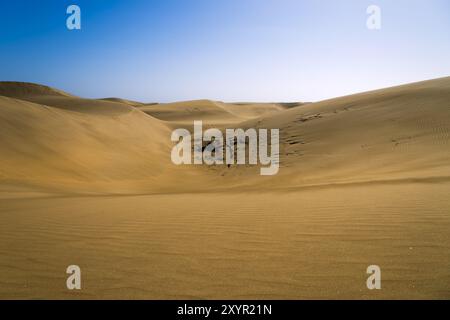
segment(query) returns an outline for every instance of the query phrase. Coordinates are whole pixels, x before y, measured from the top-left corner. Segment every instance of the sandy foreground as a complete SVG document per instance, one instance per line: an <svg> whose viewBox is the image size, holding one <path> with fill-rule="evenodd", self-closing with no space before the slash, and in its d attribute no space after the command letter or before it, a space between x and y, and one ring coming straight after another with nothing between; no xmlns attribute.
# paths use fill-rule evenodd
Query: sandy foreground
<svg viewBox="0 0 450 320"><path fill-rule="evenodd" d="M374 299L450 299L450 77L309 104L249 103L230 104L205 100L165 104L145 104L122 99L83 99L45 86L0 82L0 298L41 298L236 299L268 298L281 299L327 298ZM247 166L175 166L170 162L171 129L191 125L193 120L203 120L207 126L280 129L280 173L272 177L260 177L258 168ZM69 291L66 287L66 267L72 264L80 265L82 272L82 291ZM382 270L382 290L367 290L366 267L378 264Z"/></svg>
<svg viewBox="0 0 450 320"><path fill-rule="evenodd" d="M287 193L182 195L80 197L3 201L0 218L1 298L168 298L200 299L255 298L294 299L315 298L450 298L450 217L448 213L450 185L446 184L403 184L321 189ZM82 268L83 288L80 292L68 291L65 286L65 267L76 263ZM382 269L382 291L369 291L366 287L366 267L377 263Z"/></svg>

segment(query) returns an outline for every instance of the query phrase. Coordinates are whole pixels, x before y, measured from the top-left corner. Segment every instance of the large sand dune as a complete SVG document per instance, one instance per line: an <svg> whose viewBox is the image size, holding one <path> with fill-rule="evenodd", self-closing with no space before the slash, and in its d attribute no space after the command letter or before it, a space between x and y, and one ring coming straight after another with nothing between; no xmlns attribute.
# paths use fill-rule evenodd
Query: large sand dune
<svg viewBox="0 0 450 320"><path fill-rule="evenodd" d="M206 100L150 105L117 98L83 99L49 87L25 83L1 82L0 90L0 298L376 298L450 298L450 144L450 77L307 104L257 103L225 103ZM280 172L275 177L259 176L259 168L250 166L175 166L170 162L171 128L192 125L192 120L203 120L208 126L281 129ZM81 265L84 287L79 293L65 289L65 268L71 264ZM382 267L382 291L369 291L366 287L366 267L373 264Z"/></svg>
<svg viewBox="0 0 450 320"><path fill-rule="evenodd" d="M272 181L280 188L317 185L387 182L412 179L431 181L446 181L450 179L450 78L439 79L314 103L243 123L242 127L281 128L280 162L283 169ZM231 177L236 174L243 183L249 179L241 179L244 169L234 166L232 170L220 169ZM255 170L247 169L249 178L255 176Z"/></svg>
<svg viewBox="0 0 450 320"><path fill-rule="evenodd" d="M171 132L157 120L134 108L116 103L101 103L61 97L57 104L65 102L64 108L45 105L0 96L0 141L1 163L0 174L3 185L25 186L27 191L31 185L37 190L63 193L76 191L81 193L104 192L140 192L143 187L136 189L138 185L147 185L147 190L164 188L165 184L171 173L156 183L164 172L171 171L168 166L170 159L170 148L166 140Z"/></svg>

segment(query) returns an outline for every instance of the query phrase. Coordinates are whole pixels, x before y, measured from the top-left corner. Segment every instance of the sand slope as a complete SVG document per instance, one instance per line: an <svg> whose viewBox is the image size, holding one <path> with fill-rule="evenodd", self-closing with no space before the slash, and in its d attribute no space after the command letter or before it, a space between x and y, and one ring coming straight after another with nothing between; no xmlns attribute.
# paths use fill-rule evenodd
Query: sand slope
<svg viewBox="0 0 450 320"><path fill-rule="evenodd" d="M401 179L450 180L450 78L435 80L355 95L306 105L244 123L242 127L279 128L281 133L280 161L282 168L277 176L269 178L275 187L322 185L341 183L388 181ZM241 180L243 174L259 182L262 178L255 176L256 169L234 166L230 171L221 167L220 171L231 177L236 176Z"/></svg>
<svg viewBox="0 0 450 320"><path fill-rule="evenodd" d="M165 138L171 133L158 121L139 111L128 107L103 108L100 114L96 109L90 113L85 110L95 106L83 106L84 112L70 111L71 105L67 104L65 109L56 108L0 96L0 150L1 156L0 175L3 183L17 185L33 185L38 188L51 188L58 191L73 190L89 192L113 190L129 192L134 189L134 185L145 182L146 185L152 185L158 177L165 171L170 160L167 155L171 150ZM77 103L73 109L79 110Z"/></svg>

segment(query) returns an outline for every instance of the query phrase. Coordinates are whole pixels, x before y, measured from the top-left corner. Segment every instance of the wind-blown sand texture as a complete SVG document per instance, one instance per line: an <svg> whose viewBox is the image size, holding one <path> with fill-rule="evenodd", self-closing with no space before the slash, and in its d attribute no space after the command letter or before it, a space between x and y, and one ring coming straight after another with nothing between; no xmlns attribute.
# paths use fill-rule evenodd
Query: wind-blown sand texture
<svg viewBox="0 0 450 320"><path fill-rule="evenodd" d="M148 104L118 98L85 99L41 85L0 81L0 298L135 298L152 299L193 298L356 299L383 299L450 298L450 77L312 103L230 103L202 100L164 104ZM194 120L203 120L206 125L222 128L280 128L280 170L277 176L260 176L258 166L175 166L170 159L172 129L180 127L189 128ZM69 291L66 287L66 266L78 264L82 271L82 291ZM366 267L376 264L382 268L382 290L367 290Z"/></svg>

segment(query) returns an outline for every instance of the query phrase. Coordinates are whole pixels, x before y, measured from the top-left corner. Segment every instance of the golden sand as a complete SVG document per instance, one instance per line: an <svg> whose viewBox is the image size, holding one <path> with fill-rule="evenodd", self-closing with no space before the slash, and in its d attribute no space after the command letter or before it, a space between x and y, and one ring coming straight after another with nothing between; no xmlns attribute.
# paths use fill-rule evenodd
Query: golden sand
<svg viewBox="0 0 450 320"><path fill-rule="evenodd" d="M252 103L233 104L204 100L164 104L147 104L116 98L94 100L81 98L44 86L22 83L0 82L0 298L244 298L268 298L281 299L322 298L381 299L450 298L450 77L308 104ZM258 166L175 166L170 160L170 132L175 128L192 124L193 120L203 120L209 127L280 128L280 170L277 176L260 176ZM82 268L83 288L80 292L66 289L66 267L72 263ZM370 291L366 286L366 267L374 264L382 268L382 289Z"/></svg>

